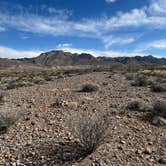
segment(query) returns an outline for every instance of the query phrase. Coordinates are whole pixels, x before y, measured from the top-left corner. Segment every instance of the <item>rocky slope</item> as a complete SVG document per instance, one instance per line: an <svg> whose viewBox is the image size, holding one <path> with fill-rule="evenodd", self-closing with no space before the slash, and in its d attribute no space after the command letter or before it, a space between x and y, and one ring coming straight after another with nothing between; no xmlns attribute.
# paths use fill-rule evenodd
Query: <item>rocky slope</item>
<svg viewBox="0 0 166 166"><path fill-rule="evenodd" d="M43 165L48 166L64 165L83 166L106 166L110 165L119 166L163 166L166 161L165 140L166 140L165 127L160 127L152 125L147 117L147 112L133 111L126 110L126 104L134 98L143 99L149 106L157 99L161 99L166 100L165 93L154 93L150 91L145 87L132 87L128 81L121 74L103 73L94 73L60 79L45 85L38 85L26 88L20 88L15 90L11 90L6 94L4 106L2 104L0 110L7 110L25 113L24 116L14 125L10 127L7 133L0 135L0 165L6 166L11 165L16 165L39 166ZM64 148L68 145L74 152L74 141L76 141L75 137L71 137L69 129L65 127L66 114L77 112L82 112L80 111L108 113L110 120L110 126L107 128L110 135L107 141L95 151L79 162L72 162L60 160L58 150L62 150L64 155L69 155L69 149ZM92 82L100 87L98 91L90 93L84 93L78 91L85 82Z"/></svg>

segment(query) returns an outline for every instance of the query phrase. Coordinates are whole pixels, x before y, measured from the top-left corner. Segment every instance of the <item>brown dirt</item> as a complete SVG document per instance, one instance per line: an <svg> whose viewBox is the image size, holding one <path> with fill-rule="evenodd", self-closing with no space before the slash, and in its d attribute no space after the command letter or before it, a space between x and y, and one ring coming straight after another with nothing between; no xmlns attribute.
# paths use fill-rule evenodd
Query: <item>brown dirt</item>
<svg viewBox="0 0 166 166"><path fill-rule="evenodd" d="M140 98L150 105L157 99L161 99L166 100L166 93L154 93L145 87L132 87L129 82L125 79L123 75L117 74L112 74L108 72L100 72L75 76L67 78L62 78L49 83L45 85L36 85L32 87L25 87L8 91L5 98L5 104L0 106L1 109L10 108L25 114L15 125L11 126L6 134L0 135L0 165L6 166L10 165L43 166L63 165L100 166L160 166L165 158L166 156L166 130L165 126L161 127L154 126L149 122L147 112L138 112L126 110L125 108L128 102L132 99ZM110 126L108 130L110 136L107 142L101 146L94 152L83 159L83 160L71 163L62 161L59 160L59 152L67 143L70 148L74 148L74 138L71 138L70 132L68 130L64 125L65 115L72 111L99 111L108 112L108 116L110 116ZM88 82L94 83L100 86L98 92L84 93L79 92L81 86Z"/></svg>

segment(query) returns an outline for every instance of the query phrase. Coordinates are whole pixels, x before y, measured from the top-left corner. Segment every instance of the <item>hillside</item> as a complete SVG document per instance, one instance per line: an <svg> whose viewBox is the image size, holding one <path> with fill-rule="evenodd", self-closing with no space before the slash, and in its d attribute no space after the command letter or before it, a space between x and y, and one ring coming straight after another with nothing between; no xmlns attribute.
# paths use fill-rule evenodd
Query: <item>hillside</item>
<svg viewBox="0 0 166 166"><path fill-rule="evenodd" d="M148 56L140 57L142 56L128 57L117 57L113 58L109 57L97 57L97 58L90 54L85 53L77 54L75 53L73 54L69 52L57 51L51 51L49 52L43 53L38 56L34 58L11 59L4 59L0 58L0 67L8 67L21 65L25 65L46 66L44 67L53 66L60 66L79 65L94 65L101 64L99 65L106 64L117 63L126 64L133 63L148 64L165 65L166 63L166 58L157 58L150 55Z"/></svg>

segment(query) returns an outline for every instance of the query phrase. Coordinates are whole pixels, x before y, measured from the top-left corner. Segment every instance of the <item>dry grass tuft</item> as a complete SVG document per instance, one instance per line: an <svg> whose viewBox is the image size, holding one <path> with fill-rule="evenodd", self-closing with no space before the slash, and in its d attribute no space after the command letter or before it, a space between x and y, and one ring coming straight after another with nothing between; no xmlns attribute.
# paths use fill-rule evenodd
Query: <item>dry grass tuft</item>
<svg viewBox="0 0 166 166"><path fill-rule="evenodd" d="M7 132L8 128L14 124L21 116L21 114L16 111L12 110L14 111L7 109L9 108L4 108L4 111L0 111L0 134L3 134Z"/></svg>
<svg viewBox="0 0 166 166"><path fill-rule="evenodd" d="M68 128L72 131L73 135L78 139L81 149L79 147L79 152L83 154L84 155L88 155L92 153L94 151L101 145L104 143L105 143L107 136L108 138L108 134L107 130L109 126L109 122L108 118L100 113L96 113L92 114L92 115L86 112L82 112L84 113L74 113L68 118L67 123Z"/></svg>

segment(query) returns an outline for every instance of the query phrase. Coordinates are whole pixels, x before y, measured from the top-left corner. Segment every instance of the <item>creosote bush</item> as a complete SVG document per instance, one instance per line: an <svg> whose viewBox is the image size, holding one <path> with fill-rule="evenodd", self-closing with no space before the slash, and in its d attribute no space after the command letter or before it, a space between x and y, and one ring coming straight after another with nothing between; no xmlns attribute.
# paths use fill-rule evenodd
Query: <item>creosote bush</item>
<svg viewBox="0 0 166 166"><path fill-rule="evenodd" d="M160 83L154 82L151 86L151 91L156 92L162 92L166 91L166 85Z"/></svg>
<svg viewBox="0 0 166 166"><path fill-rule="evenodd" d="M1 90L0 92L0 103L1 105L4 101L4 94Z"/></svg>
<svg viewBox="0 0 166 166"><path fill-rule="evenodd" d="M67 125L73 134L78 140L81 148L78 153L82 153L83 155L87 155L92 153L94 151L101 145L106 142L105 141L108 136L107 128L108 130L109 124L108 117L99 113L90 114L86 112L81 113L77 112L79 113L74 113L67 118Z"/></svg>
<svg viewBox="0 0 166 166"><path fill-rule="evenodd" d="M163 100L159 100L155 102L153 106L153 113L158 116L160 116L166 118L166 102Z"/></svg>
<svg viewBox="0 0 166 166"><path fill-rule="evenodd" d="M136 100L132 100L129 102L128 103L126 107L127 109L135 111L148 111L152 109L150 106L146 105L143 101L139 99L134 99Z"/></svg>
<svg viewBox="0 0 166 166"><path fill-rule="evenodd" d="M148 84L148 78L147 80L146 76L138 74L134 77L134 81L130 84L133 86L147 86Z"/></svg>
<svg viewBox="0 0 166 166"><path fill-rule="evenodd" d="M98 91L99 87L98 85L87 83L88 84L84 84L81 89L80 92L93 92Z"/></svg>

